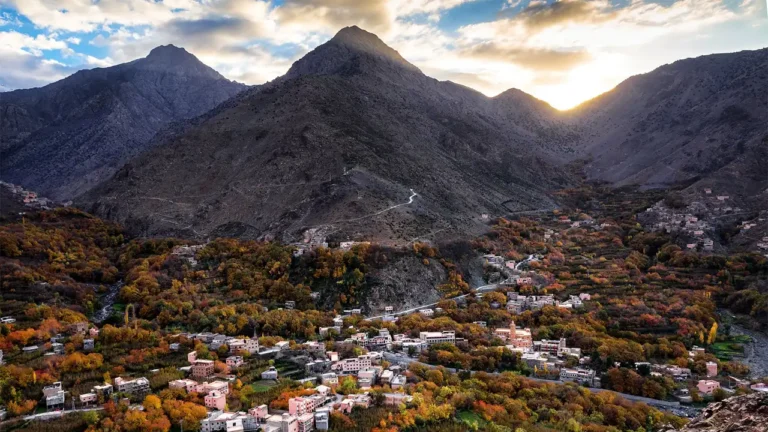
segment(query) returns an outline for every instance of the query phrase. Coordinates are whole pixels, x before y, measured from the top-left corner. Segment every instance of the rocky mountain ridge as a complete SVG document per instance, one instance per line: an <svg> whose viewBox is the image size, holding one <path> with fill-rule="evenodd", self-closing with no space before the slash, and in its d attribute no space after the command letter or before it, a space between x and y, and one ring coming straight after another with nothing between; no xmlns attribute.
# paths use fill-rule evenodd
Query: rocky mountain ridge
<svg viewBox="0 0 768 432"><path fill-rule="evenodd" d="M79 204L101 215L125 222L147 235L178 235L198 237L231 235L255 238L281 236L286 239L298 238L305 229L323 229L342 238L371 238L381 241L411 239L437 232L476 232L484 229L483 214L500 215L513 211L548 210L557 207L548 192L571 183L569 176L557 168L563 154L557 149L570 129L565 126L542 133L537 122L557 113L542 102L521 94L489 98L469 88L427 77L372 34L352 26L296 62L285 76L238 96L179 134L170 137L120 170L115 177L79 199ZM509 122L525 104L539 109L525 114L527 122Z"/></svg>
<svg viewBox="0 0 768 432"><path fill-rule="evenodd" d="M23 185L59 200L71 199L110 177L124 163L144 151L154 134L171 123L200 115L244 89L244 85L229 81L182 48L170 45L154 48L147 57L117 66L80 71L67 78L44 87L0 93L0 172L3 180Z"/></svg>

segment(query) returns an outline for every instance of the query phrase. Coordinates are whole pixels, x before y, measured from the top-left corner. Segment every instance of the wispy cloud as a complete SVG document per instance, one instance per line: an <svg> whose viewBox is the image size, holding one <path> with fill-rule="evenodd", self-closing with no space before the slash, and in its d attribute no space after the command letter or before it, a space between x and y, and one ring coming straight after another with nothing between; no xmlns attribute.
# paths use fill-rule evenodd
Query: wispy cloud
<svg viewBox="0 0 768 432"><path fill-rule="evenodd" d="M0 0L11 12L0 14L0 64L0 86L17 87L37 85L57 79L78 68L107 66L145 56L154 46L171 43L182 46L229 78L248 83L261 83L284 73L296 59L333 35L339 28L353 24L374 32L425 72L440 79L450 79L492 95L514 86L563 108L606 91L625 78L677 58L711 52L713 44L698 43L703 40L717 41L717 50L752 48L768 45L768 30L764 0L747 0L734 4L733 0L629 0L619 5L610 0L509 0L496 2L479 0L203 0ZM479 18L465 17L460 26L443 27L443 15L470 2L471 9L493 8Z"/></svg>

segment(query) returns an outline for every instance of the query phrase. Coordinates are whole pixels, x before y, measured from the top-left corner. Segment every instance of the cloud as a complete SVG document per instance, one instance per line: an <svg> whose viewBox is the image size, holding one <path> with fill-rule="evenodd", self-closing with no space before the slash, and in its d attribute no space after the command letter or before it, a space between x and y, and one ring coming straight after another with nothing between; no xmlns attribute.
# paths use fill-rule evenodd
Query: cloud
<svg viewBox="0 0 768 432"><path fill-rule="evenodd" d="M589 61L592 57L587 50L565 51L540 48L525 48L510 46L506 46L492 42L487 42L472 46L461 51L460 55L468 56L487 60L513 63L528 69L547 71L558 71L567 70Z"/></svg>
<svg viewBox="0 0 768 432"><path fill-rule="evenodd" d="M602 0L593 1L579 0L562 0L551 3L542 2L532 3L518 14L514 19L519 21L529 29L535 30L568 23L580 22L599 23L610 19L617 13L612 11L609 2Z"/></svg>
<svg viewBox="0 0 768 432"><path fill-rule="evenodd" d="M375 33L388 33L396 16L395 12L387 0L287 0L284 4L275 9L274 15L281 25L295 28L299 26L309 31L327 31L352 25L356 25Z"/></svg>
<svg viewBox="0 0 768 432"><path fill-rule="evenodd" d="M65 65L55 60L43 58L43 52L66 48L66 43L53 38L42 35L34 37L14 31L0 32L0 62L3 66L0 78L0 84L7 89L25 88L40 86L63 78L75 72L74 68Z"/></svg>
<svg viewBox="0 0 768 432"><path fill-rule="evenodd" d="M144 57L155 46L167 44L182 46L228 78L255 85L282 75L294 61L336 33L340 28L354 24L374 33L426 73L437 78L456 81L492 95L513 87L520 88L562 109L607 90L630 75L647 71L671 59L754 46L760 42L741 42L731 34L730 46L714 30L721 24L743 29L753 35L765 28L765 0L627 0L620 3L613 0L506 0L486 23L468 21L455 32L441 29L443 13L466 2L477 1L479 7L490 7L486 0L29 0L0 0L1 5L11 5L15 12L0 14L0 26L30 27L17 19L23 15L42 33L41 39L19 39L19 35L0 35L0 85L19 87L50 82L82 67L103 67ZM56 58L65 63L45 62L45 58ZM718 42L717 49L706 41ZM692 38L706 39L697 44Z"/></svg>

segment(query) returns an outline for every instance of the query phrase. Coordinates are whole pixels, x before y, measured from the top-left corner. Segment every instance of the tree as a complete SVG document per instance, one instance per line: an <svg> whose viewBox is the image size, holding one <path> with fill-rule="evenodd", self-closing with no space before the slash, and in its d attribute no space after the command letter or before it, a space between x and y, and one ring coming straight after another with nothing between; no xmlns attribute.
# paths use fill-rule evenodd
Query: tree
<svg viewBox="0 0 768 432"><path fill-rule="evenodd" d="M713 391L713 399L718 402L719 402L725 399L728 395L722 388L718 388Z"/></svg>
<svg viewBox="0 0 768 432"><path fill-rule="evenodd" d="M707 340L707 344L711 345L712 344L716 341L718 326L717 322L714 322L709 332L708 338Z"/></svg>

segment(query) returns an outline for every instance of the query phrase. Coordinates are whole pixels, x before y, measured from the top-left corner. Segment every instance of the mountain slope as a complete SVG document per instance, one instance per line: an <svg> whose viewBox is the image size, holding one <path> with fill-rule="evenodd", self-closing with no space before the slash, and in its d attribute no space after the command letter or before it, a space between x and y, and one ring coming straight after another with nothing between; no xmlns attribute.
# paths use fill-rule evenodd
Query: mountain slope
<svg viewBox="0 0 768 432"><path fill-rule="evenodd" d="M714 175L742 159L753 159L750 155L761 149L768 134L768 49L713 55L679 61L659 68L649 73L629 78L613 90L578 107L570 114L577 118L586 133L582 136L580 157L586 155L593 159L587 170L591 177L619 184L640 184L648 186L662 186ZM744 166L745 174L750 174L749 167Z"/></svg>
<svg viewBox="0 0 768 432"><path fill-rule="evenodd" d="M244 89L244 85L229 81L181 48L169 45L156 48L145 58L112 67L80 71L69 77L41 88L13 91L0 94L0 176L5 180L22 185L58 199L69 199L108 178L126 161L143 151L155 133L170 123L200 115Z"/></svg>
<svg viewBox="0 0 768 432"><path fill-rule="evenodd" d="M542 138L536 118L558 114L541 109L520 125L508 121L521 104L515 101L494 100L466 87L429 78L372 34L351 26L295 63L285 76L233 99L161 143L120 170L115 177L84 196L79 204L93 211L138 227L143 234L273 236L293 237L310 228L345 238L408 239L443 230L467 232L480 227L480 214L502 215L510 211L549 209L555 206L546 193L570 181L557 168L558 144Z"/></svg>

